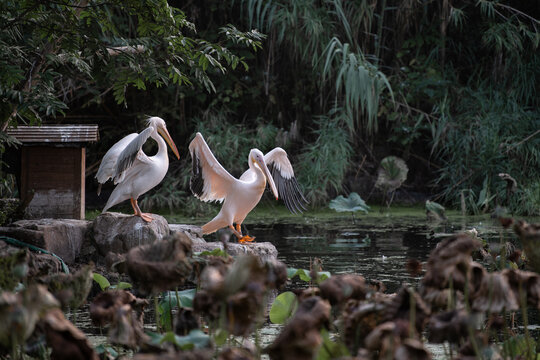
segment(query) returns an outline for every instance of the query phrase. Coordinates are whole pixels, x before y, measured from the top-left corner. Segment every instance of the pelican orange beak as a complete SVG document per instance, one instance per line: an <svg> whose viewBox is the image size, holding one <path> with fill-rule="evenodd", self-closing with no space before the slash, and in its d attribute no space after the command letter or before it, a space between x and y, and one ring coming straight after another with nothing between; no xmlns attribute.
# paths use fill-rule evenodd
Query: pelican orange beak
<svg viewBox="0 0 540 360"><path fill-rule="evenodd" d="M171 148L173 152L177 157L179 160L179 153L176 146L166 128L158 127L158 131L160 135L161 135Z"/></svg>
<svg viewBox="0 0 540 360"><path fill-rule="evenodd" d="M264 160L263 159L260 163L258 160L255 160L259 166L263 171L266 177L272 191L276 199L277 201L278 199L278 192L273 178Z"/></svg>

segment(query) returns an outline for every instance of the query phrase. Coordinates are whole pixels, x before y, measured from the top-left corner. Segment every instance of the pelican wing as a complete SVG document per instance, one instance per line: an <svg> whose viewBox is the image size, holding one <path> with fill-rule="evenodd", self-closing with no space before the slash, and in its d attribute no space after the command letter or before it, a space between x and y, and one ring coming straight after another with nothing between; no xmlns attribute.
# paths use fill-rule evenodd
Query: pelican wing
<svg viewBox="0 0 540 360"><path fill-rule="evenodd" d="M305 198L294 175L294 171L286 153L282 148L278 147L266 154L264 158L271 173L278 190L279 197L283 199L286 206L292 213L302 212L305 209L308 202Z"/></svg>
<svg viewBox="0 0 540 360"><path fill-rule="evenodd" d="M116 166L118 158L121 153L125 148L138 134L137 133L133 133L126 136L113 145L106 153L103 158L100 165L95 177L99 183L98 192L98 196L100 193L101 185L110 179L115 177L116 173Z"/></svg>
<svg viewBox="0 0 540 360"><path fill-rule="evenodd" d="M190 189L194 195L203 201L223 201L229 192L232 185L237 181L218 161L214 156L201 134L197 133L195 137L190 143L189 148L192 159L192 176L190 180Z"/></svg>
<svg viewBox="0 0 540 360"><path fill-rule="evenodd" d="M118 157L116 165L114 180L115 184L119 183L123 181L125 177L125 172L132 166L135 159L137 159L143 162L149 162L148 158L141 150L143 145L148 139L152 133L155 129L151 126L144 130L131 140L123 150Z"/></svg>

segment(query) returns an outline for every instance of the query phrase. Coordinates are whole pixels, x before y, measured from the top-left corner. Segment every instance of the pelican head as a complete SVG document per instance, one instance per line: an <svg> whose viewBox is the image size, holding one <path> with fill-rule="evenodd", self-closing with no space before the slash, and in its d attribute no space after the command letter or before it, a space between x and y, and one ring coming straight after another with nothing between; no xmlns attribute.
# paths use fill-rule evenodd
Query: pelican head
<svg viewBox="0 0 540 360"><path fill-rule="evenodd" d="M264 154L260 150L256 149L252 149L250 152L249 157L250 164L254 164L258 166L261 170L265 176L277 201L278 198L278 192L275 183L271 174L268 168L264 159Z"/></svg>
<svg viewBox="0 0 540 360"><path fill-rule="evenodd" d="M173 152L177 157L179 160L179 153L176 146L173 141L168 132L165 121L161 118L159 117L151 117L146 121L148 122L148 126L151 126L161 135L171 148Z"/></svg>

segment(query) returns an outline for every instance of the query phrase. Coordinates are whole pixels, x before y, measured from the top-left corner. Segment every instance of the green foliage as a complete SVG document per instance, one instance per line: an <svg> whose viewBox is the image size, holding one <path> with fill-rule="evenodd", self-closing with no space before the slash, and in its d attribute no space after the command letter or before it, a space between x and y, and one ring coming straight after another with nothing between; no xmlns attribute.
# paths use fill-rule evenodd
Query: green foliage
<svg viewBox="0 0 540 360"><path fill-rule="evenodd" d="M0 226L6 226L19 219L22 218L20 201L18 199L14 199L10 196L7 196L7 198L0 196ZM0 181L0 194L2 193L2 189L3 183L8 184L5 186L15 186L13 177L11 176L4 179Z"/></svg>
<svg viewBox="0 0 540 360"><path fill-rule="evenodd" d="M103 291L107 290L111 285L109 281L103 275L94 272L93 275L93 279L96 283L97 282L101 289Z"/></svg>
<svg viewBox="0 0 540 360"><path fill-rule="evenodd" d="M110 116L109 122L100 125L102 140L88 152L87 164L94 164L126 130L127 121L146 113L165 117L179 148L186 148L193 133L201 130L223 165L236 177L246 169L245 161L239 161L254 146L266 152L276 146L285 147L308 199L313 205L324 205L344 188L349 174L361 161L365 175L372 175L378 161L392 153L405 159L414 173L414 191L429 191L424 184L430 183L446 207L459 207L463 193L469 212L487 211L502 203L515 213L538 214L538 173L531 169L538 168L538 109L540 105L537 87L540 68L538 10L526 3L490 0L454 2L381 1L242 0L189 2L178 9L161 0L93 2L83 3L25 1L0 3L0 117L3 122L34 124L64 114ZM206 214L216 209L189 196L189 156L184 153L180 162L173 162L162 185L140 199L144 209L166 208L192 215ZM505 184L493 176L501 168L518 179L519 188L510 200L501 199ZM518 176L514 169L528 169Z"/></svg>
<svg viewBox="0 0 540 360"><path fill-rule="evenodd" d="M249 151L253 148L257 148L264 152L271 151L275 143L275 137L277 133L277 129L271 124L258 123L256 126L250 129L242 124L230 122L226 116L226 112L214 112L210 111L204 115L202 119L196 119L196 131L200 132L204 135L205 139L218 161L232 174L239 177L248 168L247 161Z"/></svg>
<svg viewBox="0 0 540 360"><path fill-rule="evenodd" d="M340 340L334 341L330 338L330 335L326 329L322 329L321 332L323 343L317 355L317 360L327 360L345 357L351 356L346 346Z"/></svg>
<svg viewBox="0 0 540 360"><path fill-rule="evenodd" d="M305 282L311 282L312 280L311 276L310 275L310 271L305 269L287 268L287 275L289 279L292 279L298 275L299 279ZM317 273L318 275L318 279L316 279L320 282L325 280L331 276L330 272L324 271L322 271Z"/></svg>
<svg viewBox="0 0 540 360"><path fill-rule="evenodd" d="M16 288L21 281L25 278L28 271L28 266L26 262L27 254L26 250L19 250L1 258L0 259L0 289L7 291L11 291Z"/></svg>
<svg viewBox="0 0 540 360"><path fill-rule="evenodd" d="M172 329L173 322L172 317L172 312L174 308L184 307L193 308L193 300L196 293L196 289L188 289L181 291L173 291L165 292L162 297L160 301L158 306L160 326L166 329Z"/></svg>
<svg viewBox="0 0 540 360"><path fill-rule="evenodd" d="M386 172L390 180L400 180L402 183L406 178L406 174L408 170L406 166L407 165L403 166L403 161L400 162L401 159L397 158L394 156L390 156L385 158L381 161L381 166Z"/></svg>
<svg viewBox="0 0 540 360"><path fill-rule="evenodd" d="M144 211L152 211L152 209L168 209L172 214L175 209L182 208L185 204L186 199L190 194L183 190L180 186L182 179L173 175L166 177L159 186L146 193L140 202L140 206L146 210Z"/></svg>
<svg viewBox="0 0 540 360"><path fill-rule="evenodd" d="M203 256L213 256L228 257L228 255L223 249L219 248L216 248L211 251L206 250L199 253L196 255Z"/></svg>
<svg viewBox="0 0 540 360"><path fill-rule="evenodd" d="M536 350L535 346L530 346L530 344L535 344L535 339L527 335L515 335L517 336L510 337L504 341L503 341L501 345L502 349L502 354L510 358L517 358L521 357L526 358L530 358L536 354Z"/></svg>
<svg viewBox="0 0 540 360"><path fill-rule="evenodd" d="M326 47L322 55L325 59L324 65L322 69L322 81L324 83L329 78L335 79L336 103L338 96L344 98L344 106L342 111L346 114L345 119L350 130L353 131L356 127L354 119L358 120L363 118L360 114L361 111L366 114L366 121L362 127L368 134L372 134L377 131L377 115L381 92L386 88L392 93L392 90L386 76L373 65L367 61L361 53L356 53L351 50L350 44L341 42L338 38L333 37Z"/></svg>
<svg viewBox="0 0 540 360"><path fill-rule="evenodd" d="M436 202L427 200L425 203L426 212L429 218L440 220L446 219L445 210L443 206Z"/></svg>
<svg viewBox="0 0 540 360"><path fill-rule="evenodd" d="M289 291L277 295L270 309L269 316L271 322L275 324L282 324L286 323L288 319L292 317L296 311L298 304L297 298L295 294Z"/></svg>
<svg viewBox="0 0 540 360"><path fill-rule="evenodd" d="M126 93L129 87L141 90L173 84L177 86L200 86L209 91L215 91L215 85L209 74L217 71L224 73L228 66L234 68L240 63L247 69L245 61L221 44L186 34L196 34L194 24L188 21L184 13L160 0L130 1L111 1L98 5L83 1L77 4L67 1L51 3L32 0L2 2L0 16L3 30L0 36L0 90L2 123L2 130L8 122L15 124L20 121L36 122L59 113L64 113L71 101L82 98L89 102L100 98L103 92L111 90L116 101L127 105ZM231 24L222 29L224 40L255 49L260 48L263 35L255 31L241 32Z"/></svg>
<svg viewBox="0 0 540 360"><path fill-rule="evenodd" d="M129 283L120 281L115 285L111 285L108 279L102 275L94 272L92 276L93 276L93 280L99 285L102 291L104 291L110 289L123 290L132 288L132 285Z"/></svg>
<svg viewBox="0 0 540 360"><path fill-rule="evenodd" d="M299 170L299 182L304 186L305 194L312 204L321 204L326 202L329 196L328 192L333 191L338 192L341 188L350 161L352 150L348 140L349 135L345 129L339 126L341 122L339 116L337 119L324 116L314 119L319 128L315 132L317 139L311 144L306 145L303 152L300 157Z"/></svg>
<svg viewBox="0 0 540 360"><path fill-rule="evenodd" d="M525 192L533 192L540 176L540 136L530 136L537 131L540 125L540 112L517 106L515 98L497 91L464 89L462 96L453 103L441 107L441 120L434 128L434 150L443 162L436 183L444 186L441 194L445 200L456 206L460 203L463 192L467 209L471 213L484 212L495 208L496 204L508 205L511 211L532 215L538 215L537 198L522 196ZM505 191L506 183L498 178L499 173L510 173L517 181L521 192L511 195L511 199L506 199Z"/></svg>
<svg viewBox="0 0 540 360"><path fill-rule="evenodd" d="M351 212L362 211L368 213L370 208L360 196L355 192L351 192L346 199L342 194L336 198L329 203L329 207L334 210L340 212Z"/></svg>
<svg viewBox="0 0 540 360"><path fill-rule="evenodd" d="M119 357L119 353L112 346L108 345L101 344L95 347L95 349L96 353L101 357L108 359L116 359Z"/></svg>

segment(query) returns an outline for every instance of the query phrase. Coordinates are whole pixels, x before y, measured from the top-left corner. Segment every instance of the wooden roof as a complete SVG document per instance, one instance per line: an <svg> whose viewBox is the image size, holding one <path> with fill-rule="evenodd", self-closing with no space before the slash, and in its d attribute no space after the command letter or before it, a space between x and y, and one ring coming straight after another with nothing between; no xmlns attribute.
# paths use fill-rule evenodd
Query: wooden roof
<svg viewBox="0 0 540 360"><path fill-rule="evenodd" d="M14 137L23 143L72 143L95 142L99 139L98 125L44 125L40 126L18 126L17 128L11 127L7 129L7 134Z"/></svg>

